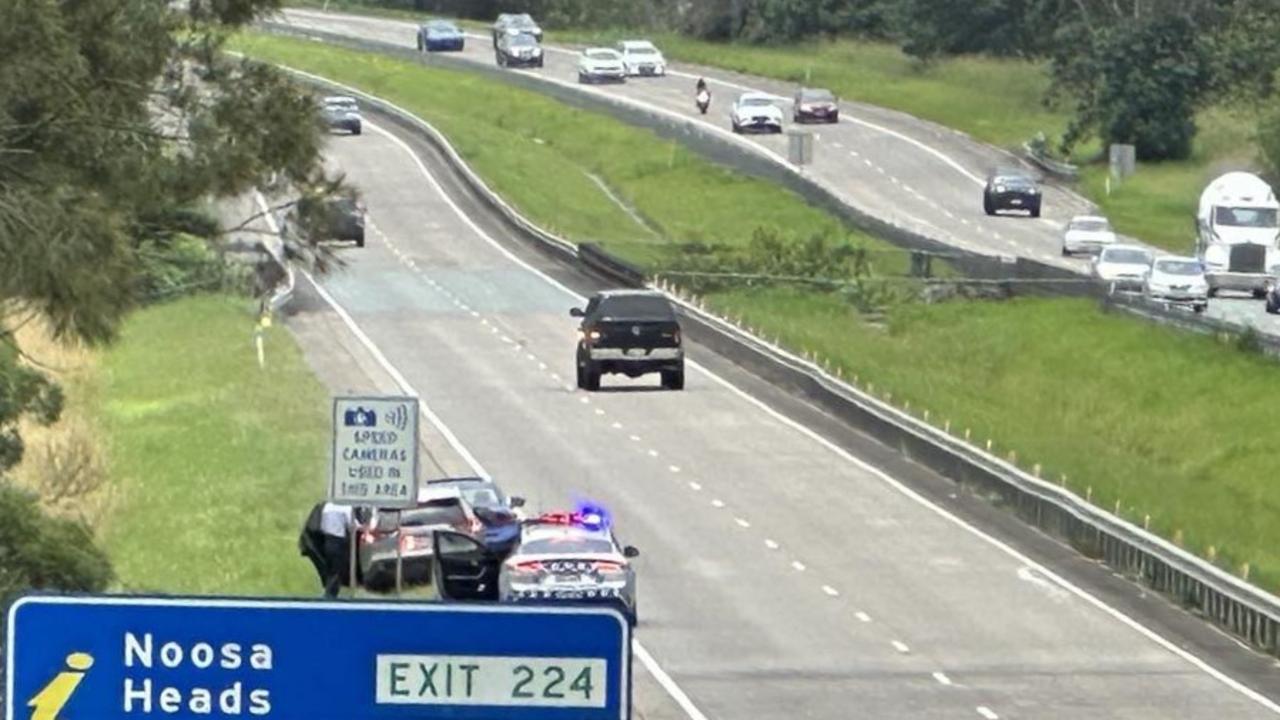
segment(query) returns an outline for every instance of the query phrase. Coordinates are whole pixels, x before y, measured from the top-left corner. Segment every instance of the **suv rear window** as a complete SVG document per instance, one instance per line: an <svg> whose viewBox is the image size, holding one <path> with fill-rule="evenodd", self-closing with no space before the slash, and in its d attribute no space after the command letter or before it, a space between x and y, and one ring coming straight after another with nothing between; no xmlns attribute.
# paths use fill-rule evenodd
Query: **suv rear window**
<svg viewBox="0 0 1280 720"><path fill-rule="evenodd" d="M664 297L656 295L625 295L602 298L596 312L599 317L609 319L636 320L675 320L675 314L670 302Z"/></svg>

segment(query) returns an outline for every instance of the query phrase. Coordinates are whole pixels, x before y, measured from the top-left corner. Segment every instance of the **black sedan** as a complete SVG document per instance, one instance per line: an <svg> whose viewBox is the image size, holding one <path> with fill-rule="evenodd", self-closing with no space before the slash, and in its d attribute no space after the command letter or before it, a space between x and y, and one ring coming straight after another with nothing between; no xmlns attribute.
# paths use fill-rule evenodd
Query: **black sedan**
<svg viewBox="0 0 1280 720"><path fill-rule="evenodd" d="M808 122L839 123L839 112L838 101L834 94L829 90L817 88L801 88L795 95L793 107L793 121L798 124Z"/></svg>
<svg viewBox="0 0 1280 720"><path fill-rule="evenodd" d="M418 30L417 45L420 52L454 51L463 51L465 46L465 38L463 32L452 22L445 20L432 20L423 24Z"/></svg>
<svg viewBox="0 0 1280 720"><path fill-rule="evenodd" d="M1032 218L1040 217L1041 212L1042 196L1040 188L1034 179L1018 171L999 171L988 177L984 191L983 205L986 215L994 215L1001 210L1027 210Z"/></svg>

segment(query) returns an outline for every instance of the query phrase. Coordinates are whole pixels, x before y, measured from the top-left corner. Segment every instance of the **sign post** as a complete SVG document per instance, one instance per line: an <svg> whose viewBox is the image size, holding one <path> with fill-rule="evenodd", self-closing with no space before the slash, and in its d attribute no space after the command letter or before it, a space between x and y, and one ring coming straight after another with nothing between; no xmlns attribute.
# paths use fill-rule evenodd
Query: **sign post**
<svg viewBox="0 0 1280 720"><path fill-rule="evenodd" d="M386 509L412 507L416 502L419 487L418 464L418 399L413 397L357 397L334 397L333 414L332 459L329 500L335 503ZM357 588L359 529L353 515L348 537L349 566L348 587ZM397 594L400 590L399 540L397 535Z"/></svg>
<svg viewBox="0 0 1280 720"><path fill-rule="evenodd" d="M26 596L9 608L6 647L6 720L81 718L95 720L260 718L282 720L493 720L629 720L631 703L630 628L624 617L613 608L296 601L118 596Z"/></svg>

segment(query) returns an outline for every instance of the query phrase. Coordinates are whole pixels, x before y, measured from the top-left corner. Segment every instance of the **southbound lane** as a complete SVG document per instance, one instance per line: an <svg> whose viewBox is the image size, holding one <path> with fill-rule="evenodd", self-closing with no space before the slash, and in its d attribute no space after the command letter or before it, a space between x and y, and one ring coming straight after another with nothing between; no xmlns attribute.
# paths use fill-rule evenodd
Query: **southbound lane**
<svg viewBox="0 0 1280 720"><path fill-rule="evenodd" d="M373 220L368 247L352 254L351 270L323 283L489 472L542 508L582 496L603 500L616 510L622 538L641 547L641 641L710 718L987 717L1079 718L1084 712L1113 718L1268 717L1272 710L1164 641L1154 639L1074 587L1064 586L1030 561L935 508L716 377L695 369L685 393L654 392L652 380L611 382L612 392L585 394L572 389L574 326L566 312L579 298L556 280L565 271L547 258L509 249L469 218L432 182L429 154L412 152L414 144L371 122L363 138L334 138L331 156L365 192Z"/></svg>

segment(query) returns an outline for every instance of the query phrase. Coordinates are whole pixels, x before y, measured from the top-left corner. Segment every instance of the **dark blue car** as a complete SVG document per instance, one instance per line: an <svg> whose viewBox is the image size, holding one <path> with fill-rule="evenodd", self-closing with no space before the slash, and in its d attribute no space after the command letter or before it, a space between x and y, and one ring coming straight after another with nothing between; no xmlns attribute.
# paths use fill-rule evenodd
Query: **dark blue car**
<svg viewBox="0 0 1280 720"><path fill-rule="evenodd" d="M524 505L524 499L517 496L508 496L493 480L477 477L461 477L426 481L429 487L456 487L463 498L472 508L484 527L482 539L488 550L505 556L519 541L521 530L520 518L515 510Z"/></svg>
<svg viewBox="0 0 1280 720"><path fill-rule="evenodd" d="M461 30L452 22L445 20L431 20L420 26L417 36L417 47L420 52L463 51L465 44L465 39Z"/></svg>

